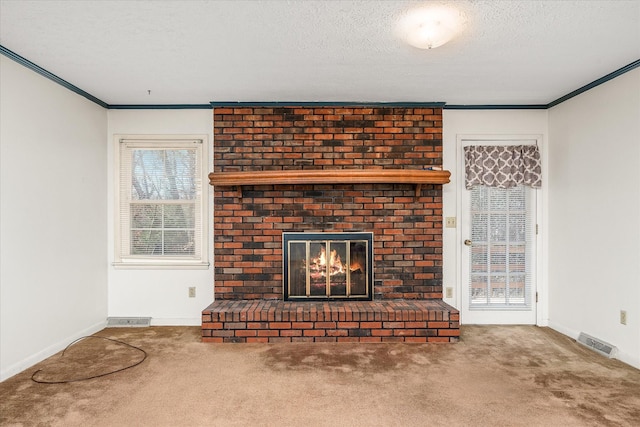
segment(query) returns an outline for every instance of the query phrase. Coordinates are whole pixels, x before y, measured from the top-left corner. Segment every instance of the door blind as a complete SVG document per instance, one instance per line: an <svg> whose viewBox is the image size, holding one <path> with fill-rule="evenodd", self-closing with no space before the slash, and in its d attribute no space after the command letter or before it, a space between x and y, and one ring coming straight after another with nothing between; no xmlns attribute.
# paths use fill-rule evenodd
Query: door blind
<svg viewBox="0 0 640 427"><path fill-rule="evenodd" d="M470 213L471 217L471 240L469 298L469 309L530 309L532 301L531 288L534 256L532 252L534 233L533 214L534 209L531 202L531 189L522 185L506 189L481 186L474 187L471 191Z"/></svg>

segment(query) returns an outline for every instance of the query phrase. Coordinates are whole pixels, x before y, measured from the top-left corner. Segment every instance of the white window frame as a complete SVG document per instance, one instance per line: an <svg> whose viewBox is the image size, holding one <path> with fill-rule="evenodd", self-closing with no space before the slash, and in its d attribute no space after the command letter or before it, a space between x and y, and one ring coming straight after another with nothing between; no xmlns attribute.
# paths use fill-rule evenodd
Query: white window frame
<svg viewBox="0 0 640 427"><path fill-rule="evenodd" d="M205 269L209 268L208 251L208 180L206 167L208 156L208 135L114 135L114 173L115 179L114 194L115 198L114 209L114 224L115 238L114 245L115 255L113 264L114 268L193 269ZM152 256L131 255L128 249L130 220L127 207L131 198L131 185L122 181L130 177L131 171L121 172L122 161L121 157L125 151L124 143L143 148L180 148L197 146L197 163L196 167L199 180L199 189L196 201L196 214L199 218L199 233L196 233L194 256L168 256L164 255Z"/></svg>

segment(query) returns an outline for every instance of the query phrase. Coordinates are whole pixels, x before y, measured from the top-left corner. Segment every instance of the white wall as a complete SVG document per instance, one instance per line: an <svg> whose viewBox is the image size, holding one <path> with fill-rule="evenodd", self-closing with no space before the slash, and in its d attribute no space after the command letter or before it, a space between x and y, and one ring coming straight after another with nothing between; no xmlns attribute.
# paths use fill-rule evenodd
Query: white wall
<svg viewBox="0 0 640 427"><path fill-rule="evenodd" d="M584 332L617 346L621 360L640 368L640 69L636 69L554 107L549 112L550 145L549 158L549 197L550 235L549 248L550 326L572 337ZM627 310L628 325L621 325L619 321L620 310Z"/></svg>
<svg viewBox="0 0 640 427"><path fill-rule="evenodd" d="M463 237L461 233L459 197L465 186L461 178L459 154L457 144L457 136L501 136L542 135L542 143L540 147L543 166L543 179L541 215L537 222L541 225L541 235L538 240L542 250L542 257L538 261L541 266L538 278L538 290L540 298L537 321L538 325L547 325L547 309L544 249L546 245L546 233L544 225L546 218L546 194L549 180L545 179L546 147L548 139L547 118L547 110L449 110L445 109L443 113L443 167L451 172L451 182L443 186L443 217L458 217L457 228L443 228L443 287L454 287L454 298L444 298L445 302L461 310L461 281L460 274L461 268L460 259ZM465 323L464 315L460 322Z"/></svg>
<svg viewBox="0 0 640 427"><path fill-rule="evenodd" d="M107 113L105 109L5 57L0 55L0 155L1 169L0 214L0 379L6 379L62 349L73 340L101 329L104 325L107 311L107 289L106 146L104 142L107 126Z"/></svg>
<svg viewBox="0 0 640 427"><path fill-rule="evenodd" d="M108 147L108 207L109 217L108 226L109 244L108 249L109 269L108 316L113 317L152 317L152 325L201 325L201 313L213 300L213 209L212 188L206 180L204 186L209 195L206 220L209 236L207 247L210 265L209 269L117 269L110 265L114 260L114 166L114 135L121 134L208 134L208 160L205 167L207 173L212 171L213 141L212 137L213 123L212 110L109 110ZM188 298L188 287L196 287L196 298Z"/></svg>

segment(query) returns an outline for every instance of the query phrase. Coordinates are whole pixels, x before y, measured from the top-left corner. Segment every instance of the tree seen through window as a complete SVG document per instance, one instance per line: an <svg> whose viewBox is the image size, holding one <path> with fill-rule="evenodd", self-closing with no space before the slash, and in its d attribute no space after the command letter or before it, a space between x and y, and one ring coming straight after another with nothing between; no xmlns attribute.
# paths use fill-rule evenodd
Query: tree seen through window
<svg viewBox="0 0 640 427"><path fill-rule="evenodd" d="M196 158L197 154L195 149L135 149L131 151L132 158L130 218L131 217L130 237L131 255L149 255L192 256L195 250L195 226L197 189Z"/></svg>

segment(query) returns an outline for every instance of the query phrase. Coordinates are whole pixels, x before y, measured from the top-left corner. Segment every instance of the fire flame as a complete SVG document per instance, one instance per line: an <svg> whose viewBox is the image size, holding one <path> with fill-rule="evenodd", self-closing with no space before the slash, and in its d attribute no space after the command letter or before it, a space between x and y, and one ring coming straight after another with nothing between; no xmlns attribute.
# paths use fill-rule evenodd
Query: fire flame
<svg viewBox="0 0 640 427"><path fill-rule="evenodd" d="M362 271L362 267L360 263L356 262L355 262L350 265L350 271L353 272L358 271L358 270Z"/></svg>
<svg viewBox="0 0 640 427"><path fill-rule="evenodd" d="M340 256L336 250L331 250L327 261L326 249L321 246L320 251L316 257L310 259L310 264L309 266L311 278L318 279L322 277L326 277L328 271L330 276L338 274L346 274L346 268L342 261ZM359 261L353 260L349 267L349 271L352 272L363 271L363 266Z"/></svg>
<svg viewBox="0 0 640 427"><path fill-rule="evenodd" d="M327 270L329 271L329 275L342 274L346 272L340 256L336 250L332 250L329 255L328 265L328 269L327 268L327 259L325 247L322 247L317 257L311 259L310 268L312 277L326 276Z"/></svg>

